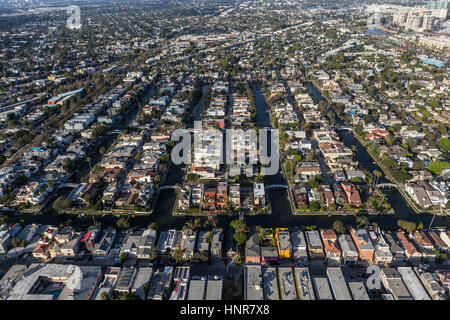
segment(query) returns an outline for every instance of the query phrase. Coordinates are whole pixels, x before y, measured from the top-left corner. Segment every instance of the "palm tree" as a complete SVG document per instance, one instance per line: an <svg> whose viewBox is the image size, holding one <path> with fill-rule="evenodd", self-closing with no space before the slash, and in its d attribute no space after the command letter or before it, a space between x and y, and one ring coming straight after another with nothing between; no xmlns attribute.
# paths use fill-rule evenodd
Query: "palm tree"
<svg viewBox="0 0 450 320"><path fill-rule="evenodd" d="M262 245L264 240L265 240L268 233L268 231L262 227L260 226L256 226L257 232L258 232L259 244Z"/></svg>
<svg viewBox="0 0 450 320"><path fill-rule="evenodd" d="M152 229L157 230L157 224L154 222L150 223L147 227L147 229Z"/></svg>
<svg viewBox="0 0 450 320"><path fill-rule="evenodd" d="M217 217L213 216L209 216L207 220L205 221L204 226L204 227L208 227L209 226L213 229L217 226L218 222L218 221Z"/></svg>
<svg viewBox="0 0 450 320"><path fill-rule="evenodd" d="M189 222L188 220L182 228L184 230L193 230L194 228L194 224L193 220L189 220Z"/></svg>
<svg viewBox="0 0 450 320"><path fill-rule="evenodd" d="M383 175L382 174L380 171L376 170L375 169L373 173L375 177L373 186L374 190L378 184L378 182L379 178Z"/></svg>
<svg viewBox="0 0 450 320"><path fill-rule="evenodd" d="M177 247L171 254L174 259L175 259L176 263L179 263L183 261L183 249L182 249L179 247Z"/></svg>
<svg viewBox="0 0 450 320"><path fill-rule="evenodd" d="M359 216L361 217L357 217L356 220L358 223L358 228L363 225L363 226L368 227L366 226L370 225L369 219L365 216Z"/></svg>
<svg viewBox="0 0 450 320"><path fill-rule="evenodd" d="M246 233L248 232L248 228L245 222L241 220L233 220L230 225L235 229L235 232L238 233Z"/></svg>
<svg viewBox="0 0 450 320"><path fill-rule="evenodd" d="M191 220L187 221L185 225L184 225L182 229L185 230L190 230L192 231L198 229L202 226L201 220L199 219L194 219L196 220Z"/></svg>

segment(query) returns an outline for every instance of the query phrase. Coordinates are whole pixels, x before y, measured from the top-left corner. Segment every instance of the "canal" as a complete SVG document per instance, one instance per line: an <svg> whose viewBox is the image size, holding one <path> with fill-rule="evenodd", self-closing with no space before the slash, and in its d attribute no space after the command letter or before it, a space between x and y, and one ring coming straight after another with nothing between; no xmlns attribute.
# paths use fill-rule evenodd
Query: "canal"
<svg viewBox="0 0 450 320"><path fill-rule="evenodd" d="M408 205L406 201L400 193L395 189L384 189L383 191L387 196L390 205L395 211L395 215L374 216L370 216L370 220L378 223L381 227L393 229L397 227L397 221L401 219L416 222L422 222L425 227L428 227L432 219L432 215L426 214L416 214ZM345 145L350 148L356 146L355 156L361 166L368 171L373 172L376 170L383 172L381 168L374 161L367 151L353 135L350 131L342 131L341 136ZM321 94L319 90L312 83L308 81L307 86L313 96L320 101L326 101ZM436 216L433 223L433 226L449 226L449 217ZM345 126L345 123L336 115L336 123ZM380 183L389 182L380 177ZM331 111L335 112L335 110L330 105Z"/></svg>
<svg viewBox="0 0 450 320"><path fill-rule="evenodd" d="M346 226L356 226L356 218L352 216L336 216L330 217L326 215L296 216L292 214L286 190L278 191L270 190L268 195L273 213L269 216L246 216L245 220L249 226L278 227L290 227L313 226L320 228L330 228L335 220L342 220ZM160 229L180 228L192 217L178 217L172 216L172 209L175 204L176 194L171 190L165 190L160 193L153 214L143 217L128 218L132 226L146 227L154 221ZM377 222L382 229L397 229L397 220L401 219L416 222L422 222L426 228L432 219L432 215L419 215L409 208L402 196L395 190L384 190L395 213L395 215L369 216L370 222ZM35 223L58 225L67 222L68 219L72 220L72 225L84 229L93 223L93 218L89 214L79 219L77 216L59 215L53 212L47 212L37 215L21 215L12 217L13 222L23 218L26 224ZM357 146L355 155L361 166L372 172L376 170L383 171L373 161L365 149L353 136L350 132L343 132L342 137L344 142L348 147ZM254 85L254 90L257 109L257 120L259 127L272 127L261 85ZM181 184L184 172L184 165L172 166L166 178L166 185ZM192 120L200 120L204 109L205 96L210 86L202 87L203 94L198 103L194 108ZM287 184L280 170L276 175L266 177L266 184ZM95 221L105 226L114 225L118 218L111 215L101 217L95 217ZM450 220L446 217L436 216L433 226L448 226ZM220 216L219 221L219 226L226 227L237 217ZM312 83L307 83L307 87L311 90L313 96L320 100L325 100ZM132 120L136 114L128 116ZM188 127L193 127L191 122Z"/></svg>

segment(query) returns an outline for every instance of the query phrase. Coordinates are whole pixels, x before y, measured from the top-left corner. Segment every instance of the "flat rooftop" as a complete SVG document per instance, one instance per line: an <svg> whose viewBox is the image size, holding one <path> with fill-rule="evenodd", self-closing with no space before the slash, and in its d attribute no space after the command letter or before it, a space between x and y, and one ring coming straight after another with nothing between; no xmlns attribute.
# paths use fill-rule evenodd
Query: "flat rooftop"
<svg viewBox="0 0 450 320"><path fill-rule="evenodd" d="M328 279L324 277L313 277L312 280L315 289L315 293L317 300L334 300L331 291L328 281Z"/></svg>
<svg viewBox="0 0 450 320"><path fill-rule="evenodd" d="M191 279L189 287L189 291L188 293L187 300L203 300L205 295L206 284L206 280L195 279Z"/></svg>
<svg viewBox="0 0 450 320"><path fill-rule="evenodd" d="M319 233L318 231L307 231L306 234L309 242L309 246L312 248L316 249L323 248Z"/></svg>
<svg viewBox="0 0 450 320"><path fill-rule="evenodd" d="M206 291L205 300L222 300L222 296L223 280L221 279L208 279L207 284Z"/></svg>
<svg viewBox="0 0 450 320"><path fill-rule="evenodd" d="M278 230L277 232L280 250L291 250L292 248L292 244L291 246L289 231L287 230Z"/></svg>
<svg viewBox="0 0 450 320"><path fill-rule="evenodd" d="M293 269L290 267L281 267L283 268L278 268L278 273L280 289L280 293L282 300L297 300L297 296L295 283Z"/></svg>
<svg viewBox="0 0 450 320"><path fill-rule="evenodd" d="M412 294L415 300L431 300L431 299L422 285L419 279L416 275L414 271L411 267L398 267L397 269L398 271L401 275L405 283L409 290Z"/></svg>
<svg viewBox="0 0 450 320"><path fill-rule="evenodd" d="M350 291L353 297L353 300L370 300L370 298L367 292L363 282L349 282L348 285L350 289Z"/></svg>
<svg viewBox="0 0 450 320"><path fill-rule="evenodd" d="M290 233L292 245L294 250L299 249L299 248L306 249L306 243L304 235L302 231L300 230L298 231L294 231Z"/></svg>
<svg viewBox="0 0 450 320"><path fill-rule="evenodd" d="M295 268L294 270L296 282L297 290L299 297L300 300L315 300L314 290L310 276L308 268Z"/></svg>
<svg viewBox="0 0 450 320"><path fill-rule="evenodd" d="M141 267L139 268L138 268L132 288L135 289L141 288L144 284L149 283L150 280L153 273L153 269L149 267Z"/></svg>
<svg viewBox="0 0 450 320"><path fill-rule="evenodd" d="M270 267L263 267L262 270L263 276L264 296L264 300L280 300L278 282L278 280L276 268Z"/></svg>
<svg viewBox="0 0 450 320"><path fill-rule="evenodd" d="M327 275L330 282L332 291L336 300L352 300L352 296L351 296L342 272L341 268L337 267L335 268L327 268Z"/></svg>
<svg viewBox="0 0 450 320"><path fill-rule="evenodd" d="M245 300L263 300L262 276L262 271L260 265L251 266L247 265L244 270L245 294L244 296Z"/></svg>
<svg viewBox="0 0 450 320"><path fill-rule="evenodd" d="M357 250L355 245L350 235L346 234L342 234L338 237L338 241L340 245L343 252L345 253L349 253L349 252L357 254Z"/></svg>
<svg viewBox="0 0 450 320"><path fill-rule="evenodd" d="M382 271L386 279L387 285L389 290L390 290L397 300L413 300L413 298L410 293L408 289L403 281L401 276L397 271L395 268L383 268Z"/></svg>

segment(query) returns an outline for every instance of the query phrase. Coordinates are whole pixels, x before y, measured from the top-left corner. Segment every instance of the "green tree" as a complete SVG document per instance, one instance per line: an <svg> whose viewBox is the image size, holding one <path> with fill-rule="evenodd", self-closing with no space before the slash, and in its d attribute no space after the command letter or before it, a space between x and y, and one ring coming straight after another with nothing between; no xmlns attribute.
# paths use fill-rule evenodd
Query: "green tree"
<svg viewBox="0 0 450 320"><path fill-rule="evenodd" d="M309 187L313 189L318 188L320 183L318 183L320 182L316 180L318 179L313 179L307 182L307 183Z"/></svg>
<svg viewBox="0 0 450 320"><path fill-rule="evenodd" d="M68 158L67 158L63 160L63 164L64 170L68 172L68 173L72 173L73 169L71 160Z"/></svg>
<svg viewBox="0 0 450 320"><path fill-rule="evenodd" d="M356 218L356 222L358 223L358 228L362 226L366 227L370 225L369 219L365 216L360 216Z"/></svg>
<svg viewBox="0 0 450 320"><path fill-rule="evenodd" d="M388 137L386 143L387 141L387 145L391 147L392 146L393 146L396 140L395 136L392 134L391 133Z"/></svg>
<svg viewBox="0 0 450 320"><path fill-rule="evenodd" d="M242 220L233 220L230 225L235 231L237 233L246 233L249 231L246 223Z"/></svg>
<svg viewBox="0 0 450 320"><path fill-rule="evenodd" d="M237 245L237 246L241 246L243 244L247 241L247 235L245 233L241 232L237 232L233 234L233 238Z"/></svg>
<svg viewBox="0 0 450 320"><path fill-rule="evenodd" d="M170 159L170 154L167 153L160 157L160 162L163 163L167 163Z"/></svg>
<svg viewBox="0 0 450 320"><path fill-rule="evenodd" d="M178 264L182 262L183 261L183 257L184 251L182 248L178 247L173 251L172 251L171 255L175 260Z"/></svg>
<svg viewBox="0 0 450 320"><path fill-rule="evenodd" d="M194 219L196 220L191 220L187 221L185 225L183 226L183 230L196 230L202 227L202 224L201 219Z"/></svg>
<svg viewBox="0 0 450 320"><path fill-rule="evenodd" d="M129 223L126 219L127 218L122 217L118 219L116 223L116 226L121 229L125 229L129 228L130 224Z"/></svg>
<svg viewBox="0 0 450 320"><path fill-rule="evenodd" d="M147 229L151 229L156 230L158 229L157 226L156 222L154 222L150 223L147 227Z"/></svg>
<svg viewBox="0 0 450 320"><path fill-rule="evenodd" d="M424 162L420 160L416 160L418 161L413 161L413 169L416 170L424 170L425 168L426 167Z"/></svg>
<svg viewBox="0 0 450 320"><path fill-rule="evenodd" d="M122 252L120 255L120 257L119 257L122 262L126 260L128 258L128 254L126 252Z"/></svg>
<svg viewBox="0 0 450 320"><path fill-rule="evenodd" d="M416 147L418 143L417 141L418 140L412 137L408 137L406 141L408 145L411 149Z"/></svg>
<svg viewBox="0 0 450 320"><path fill-rule="evenodd" d="M186 176L186 180L189 182L194 182L198 180L199 178L199 176L193 173L188 173Z"/></svg>
<svg viewBox="0 0 450 320"><path fill-rule="evenodd" d="M408 233L413 233L416 229L417 228L416 223L407 221L405 220L398 220L397 225L402 229Z"/></svg>
<svg viewBox="0 0 450 320"><path fill-rule="evenodd" d="M434 161L429 164L428 169L430 171L437 175L440 175L442 172L444 168L450 168L450 162L444 161Z"/></svg>
<svg viewBox="0 0 450 320"><path fill-rule="evenodd" d="M328 207L328 211L336 211L337 209L337 207L335 203L331 203Z"/></svg>
<svg viewBox="0 0 450 320"><path fill-rule="evenodd" d="M86 159L89 165L90 171L92 170L91 159L91 157L87 157Z"/></svg>
<svg viewBox="0 0 450 320"><path fill-rule="evenodd" d="M72 200L67 198L63 196L59 196L54 202L52 206L58 213L61 213L66 210L72 208L73 204Z"/></svg>
<svg viewBox="0 0 450 320"><path fill-rule="evenodd" d="M316 156L314 152L315 151L311 151L307 154L306 159L308 161L314 161L316 160Z"/></svg>
<svg viewBox="0 0 450 320"><path fill-rule="evenodd" d="M121 294L116 300L141 300L138 297L131 293L123 293L125 294Z"/></svg>
<svg viewBox="0 0 450 320"><path fill-rule="evenodd" d="M225 208L227 212L231 212L233 209L231 202L227 200Z"/></svg>
<svg viewBox="0 0 450 320"><path fill-rule="evenodd" d="M312 201L310 204L310 208L312 211L316 211L316 212L320 210L321 208L320 202L318 201Z"/></svg>
<svg viewBox="0 0 450 320"><path fill-rule="evenodd" d="M335 220L333 223L333 228L337 233L342 234L346 232L346 229L343 222L340 220Z"/></svg>
<svg viewBox="0 0 450 320"><path fill-rule="evenodd" d="M104 139L106 136L107 132L107 128L105 126L101 125L102 126L97 126L93 128L92 133L93 138L98 139Z"/></svg>
<svg viewBox="0 0 450 320"><path fill-rule="evenodd" d="M256 226L256 228L258 235L259 243L261 246L264 242L264 241L269 233L266 229L260 226Z"/></svg>
<svg viewBox="0 0 450 320"><path fill-rule="evenodd" d="M217 217L213 216L209 216L208 219L206 219L203 225L203 227L208 228L208 227L212 229L216 227L218 223L218 221Z"/></svg>
<svg viewBox="0 0 450 320"><path fill-rule="evenodd" d="M442 151L446 152L446 153L450 151L450 139L444 137L439 140L439 147Z"/></svg>
<svg viewBox="0 0 450 320"><path fill-rule="evenodd" d="M158 251L156 247L154 245L151 250L149 260L151 261L155 261L157 259L158 255Z"/></svg>

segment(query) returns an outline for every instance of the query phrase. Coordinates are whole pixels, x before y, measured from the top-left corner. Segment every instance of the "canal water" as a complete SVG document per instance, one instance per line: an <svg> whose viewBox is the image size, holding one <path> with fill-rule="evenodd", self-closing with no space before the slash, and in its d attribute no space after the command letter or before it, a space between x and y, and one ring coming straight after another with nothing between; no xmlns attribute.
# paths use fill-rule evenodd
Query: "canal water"
<svg viewBox="0 0 450 320"><path fill-rule="evenodd" d="M408 205L401 194L395 189L384 189L383 191L386 195L391 206L395 211L395 215L374 216L370 216L370 221L377 222L381 227L388 228L396 228L398 219L416 222L422 222L425 227L428 227L432 219L432 215L420 214L416 214ZM343 131L341 136L346 146L350 148L356 145L357 149L355 154L356 158L361 166L372 173L376 170L383 172L381 168L376 164L367 151L349 131ZM314 97L320 101L326 101L321 94L319 90L315 87L313 83L308 82L307 87L311 92ZM436 216L433 223L433 226L449 226L449 217ZM341 125L346 125L343 121L336 116L336 122ZM380 177L380 183L389 182Z"/></svg>
<svg viewBox="0 0 450 320"><path fill-rule="evenodd" d="M278 191L270 189L269 194L272 210L272 214L268 216L244 217L249 226L278 227L290 227L313 226L320 228L330 228L335 220L342 220L346 226L356 226L356 220L354 216L338 216L328 217L328 215L293 216L288 200L286 190ZM151 222L155 222L160 229L180 228L192 217L172 217L172 209L175 204L176 194L171 190L165 190L160 193L154 212L150 216L129 218L131 226L147 227ZM370 222L377 222L382 229L397 229L397 220L401 219L416 222L422 222L426 228L432 219L432 215L422 215L416 214L408 206L401 195L396 191L387 189L383 191L388 195L389 202L395 211L395 215L369 216ZM27 223L37 223L58 225L72 219L72 225L84 229L93 223L93 217L86 215L80 219L75 216L60 215L53 213L34 215L23 215L12 217L13 222L23 218ZM383 171L372 160L369 154L353 136L350 132L343 132L342 136L345 144L349 147L356 146L357 150L355 155L360 164L366 169L372 172L376 170ZM269 116L261 85L254 85L254 90L257 107L257 122L260 127L271 127ZM173 185L182 183L184 165L172 166L166 178L166 185ZM203 86L203 96L193 110L193 120L200 120L204 106L204 96L209 86ZM119 218L109 215L104 217L96 217L95 221L105 226L114 225ZM287 184L280 171L277 175L266 177L266 184ZM436 216L433 226L449 226L449 218ZM226 228L235 217L221 216L218 225ZM311 82L306 85L312 92L313 96L320 100L325 100Z"/></svg>

